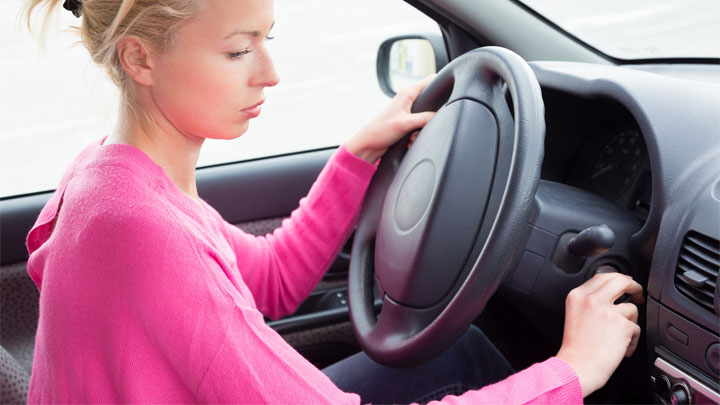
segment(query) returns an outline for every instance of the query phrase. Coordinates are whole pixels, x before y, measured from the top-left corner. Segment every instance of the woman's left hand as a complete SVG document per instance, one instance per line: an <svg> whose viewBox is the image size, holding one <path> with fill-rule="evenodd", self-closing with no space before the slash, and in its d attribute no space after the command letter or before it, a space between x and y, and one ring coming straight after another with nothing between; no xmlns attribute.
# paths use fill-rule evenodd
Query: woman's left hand
<svg viewBox="0 0 720 405"><path fill-rule="evenodd" d="M410 113L412 104L425 87L436 75L432 75L398 92L391 102L381 113L368 123L365 127L349 140L345 144L346 149L357 156L373 164L384 154L389 147L411 132L424 127L430 119L434 116L435 112Z"/></svg>

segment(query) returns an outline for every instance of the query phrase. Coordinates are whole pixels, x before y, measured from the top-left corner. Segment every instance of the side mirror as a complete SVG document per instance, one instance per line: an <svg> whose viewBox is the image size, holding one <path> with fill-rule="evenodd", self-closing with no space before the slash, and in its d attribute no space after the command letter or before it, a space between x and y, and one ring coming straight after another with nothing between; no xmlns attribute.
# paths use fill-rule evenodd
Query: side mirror
<svg viewBox="0 0 720 405"><path fill-rule="evenodd" d="M385 40L379 48L377 58L377 74L380 87L385 94L392 97L401 89L429 75L437 72L448 63L448 55L441 35L433 35L408 35L395 37Z"/></svg>

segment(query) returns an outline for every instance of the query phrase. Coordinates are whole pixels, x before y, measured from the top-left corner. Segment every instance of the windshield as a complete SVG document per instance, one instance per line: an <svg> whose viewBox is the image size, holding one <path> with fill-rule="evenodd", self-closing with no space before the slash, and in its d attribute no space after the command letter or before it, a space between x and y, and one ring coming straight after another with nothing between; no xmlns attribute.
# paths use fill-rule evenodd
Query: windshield
<svg viewBox="0 0 720 405"><path fill-rule="evenodd" d="M613 58L626 60L641 59L712 58L720 58L720 2L716 0L638 0L634 1L618 0L596 1L562 0L522 0L523 3L582 41Z"/></svg>

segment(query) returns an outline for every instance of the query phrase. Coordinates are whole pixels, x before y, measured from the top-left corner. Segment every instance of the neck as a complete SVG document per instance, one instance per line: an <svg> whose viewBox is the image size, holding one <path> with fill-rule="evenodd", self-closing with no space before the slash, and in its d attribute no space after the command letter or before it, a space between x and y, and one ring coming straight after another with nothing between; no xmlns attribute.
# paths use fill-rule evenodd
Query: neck
<svg viewBox="0 0 720 405"><path fill-rule="evenodd" d="M141 150L163 169L168 178L184 193L195 200L199 200L195 178L195 169L204 138L184 135L163 117L157 120L158 115L154 114L150 110L145 116L153 117L153 121L141 118L136 114L132 114L128 111L121 111L118 122L115 129L104 144L120 143L131 145Z"/></svg>

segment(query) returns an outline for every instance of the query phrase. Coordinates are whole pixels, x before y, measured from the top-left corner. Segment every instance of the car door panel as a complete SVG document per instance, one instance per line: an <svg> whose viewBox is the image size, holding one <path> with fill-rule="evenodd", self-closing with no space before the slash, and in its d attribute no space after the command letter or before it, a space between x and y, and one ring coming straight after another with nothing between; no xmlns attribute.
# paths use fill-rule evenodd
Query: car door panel
<svg viewBox="0 0 720 405"><path fill-rule="evenodd" d="M197 182L199 195L217 210L226 221L235 224L263 219L284 217L297 207L300 199L307 194L312 184L335 149L331 148L267 158L203 168L197 171Z"/></svg>

